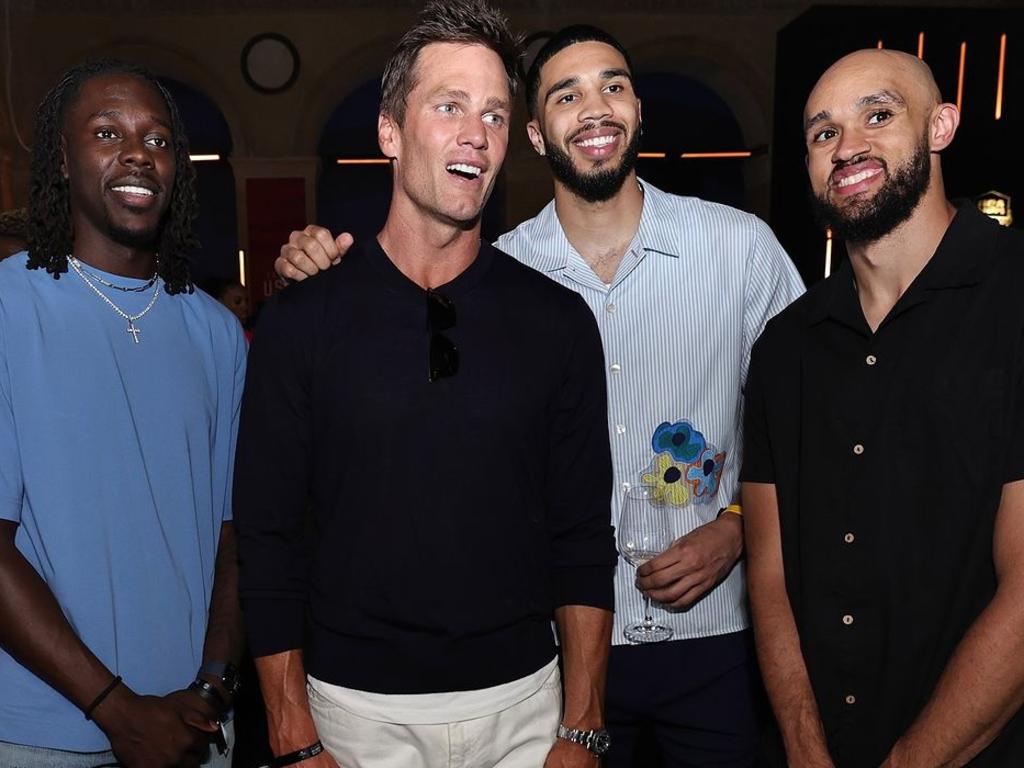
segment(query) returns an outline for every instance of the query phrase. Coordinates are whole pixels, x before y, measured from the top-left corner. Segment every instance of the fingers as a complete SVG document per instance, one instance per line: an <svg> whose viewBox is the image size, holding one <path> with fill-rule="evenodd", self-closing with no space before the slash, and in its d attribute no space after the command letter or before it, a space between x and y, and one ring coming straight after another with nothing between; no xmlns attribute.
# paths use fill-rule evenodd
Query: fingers
<svg viewBox="0 0 1024 768"><path fill-rule="evenodd" d="M300 281L328 268L338 262L352 244L354 238L346 232L335 239L326 228L311 224L301 231L294 231L290 234L288 243L281 248L280 256L275 261L275 271L281 276L289 280Z"/></svg>
<svg viewBox="0 0 1024 768"><path fill-rule="evenodd" d="M703 573L693 573L662 588L644 590L645 594L653 601L658 603L667 608L680 609L689 608L714 587L716 582L714 578Z"/></svg>

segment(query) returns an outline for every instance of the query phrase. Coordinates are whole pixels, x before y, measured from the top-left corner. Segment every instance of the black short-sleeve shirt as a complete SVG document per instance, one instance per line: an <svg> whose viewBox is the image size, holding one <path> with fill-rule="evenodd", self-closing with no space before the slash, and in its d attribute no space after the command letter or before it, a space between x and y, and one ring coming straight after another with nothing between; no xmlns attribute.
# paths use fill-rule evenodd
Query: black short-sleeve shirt
<svg viewBox="0 0 1024 768"><path fill-rule="evenodd" d="M955 647L997 589L992 552L994 521L1003 485L1024 476L1024 234L1001 228L968 205L959 209L936 252L874 334L865 321L848 263L772 321L754 348L746 390L743 480L777 485L786 585L830 749L839 767L876 767L923 708ZM1024 718L1017 716L972 766L1024 765Z"/></svg>

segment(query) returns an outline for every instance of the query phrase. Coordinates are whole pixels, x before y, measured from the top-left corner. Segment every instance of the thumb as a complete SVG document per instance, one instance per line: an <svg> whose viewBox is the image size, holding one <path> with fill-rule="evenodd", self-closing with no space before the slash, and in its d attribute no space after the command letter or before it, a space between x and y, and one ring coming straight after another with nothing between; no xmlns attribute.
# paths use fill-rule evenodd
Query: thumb
<svg viewBox="0 0 1024 768"><path fill-rule="evenodd" d="M345 256L348 250L350 249L354 242L353 236L347 232L343 232L335 238L335 243L339 251L338 257L333 261L336 261Z"/></svg>

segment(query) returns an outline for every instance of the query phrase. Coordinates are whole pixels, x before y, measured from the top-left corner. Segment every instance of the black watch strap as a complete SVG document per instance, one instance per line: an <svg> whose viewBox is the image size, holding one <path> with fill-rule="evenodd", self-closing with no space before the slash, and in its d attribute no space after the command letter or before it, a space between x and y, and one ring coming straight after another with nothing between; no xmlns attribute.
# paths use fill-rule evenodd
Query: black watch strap
<svg viewBox="0 0 1024 768"><path fill-rule="evenodd" d="M213 661L209 661L203 663L199 670L200 675L208 675L218 678L224 688L232 697L236 695L240 687L241 681L237 670L234 665L229 662Z"/></svg>
<svg viewBox="0 0 1024 768"><path fill-rule="evenodd" d="M189 685L189 690L194 692L214 707L218 712L222 712L230 707L230 703L225 701L220 691L212 684L203 678L198 678Z"/></svg>

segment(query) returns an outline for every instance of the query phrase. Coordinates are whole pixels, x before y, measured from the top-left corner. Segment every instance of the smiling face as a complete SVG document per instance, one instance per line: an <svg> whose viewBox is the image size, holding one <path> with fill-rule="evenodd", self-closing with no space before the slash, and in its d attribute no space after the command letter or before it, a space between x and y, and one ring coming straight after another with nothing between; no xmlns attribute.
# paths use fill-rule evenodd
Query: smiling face
<svg viewBox="0 0 1024 768"><path fill-rule="evenodd" d="M570 45L552 56L541 68L536 110L538 116L527 125L531 142L539 153L546 155L556 180L584 199L593 202L606 200L614 196L634 171L640 140L640 104L633 89L631 74L622 53L604 42L589 41Z"/></svg>
<svg viewBox="0 0 1024 768"><path fill-rule="evenodd" d="M953 135L937 134L934 117L941 106L937 89L926 66L910 55L874 50L855 53L840 60L824 74L810 95L805 110L805 134L807 158L815 212L823 224L832 228L834 236L854 242L873 242L885 236L910 217L929 188L933 171L933 153L945 147Z"/></svg>
<svg viewBox="0 0 1024 768"><path fill-rule="evenodd" d="M175 168L170 115L161 94L148 82L128 74L103 74L84 82L77 96L65 112L63 126L64 172L69 184L70 202L76 245L81 241L105 241L112 245L133 248L149 248L155 244L174 186Z"/></svg>
<svg viewBox="0 0 1024 768"><path fill-rule="evenodd" d="M390 115L382 114L379 120L379 142L385 155L394 159L395 185L392 204L447 224L464 228L477 225L483 208L490 195L507 150L511 98L507 74L498 55L486 46L473 44L433 43L420 50L416 65L416 83L407 98L403 123L399 125Z"/></svg>

